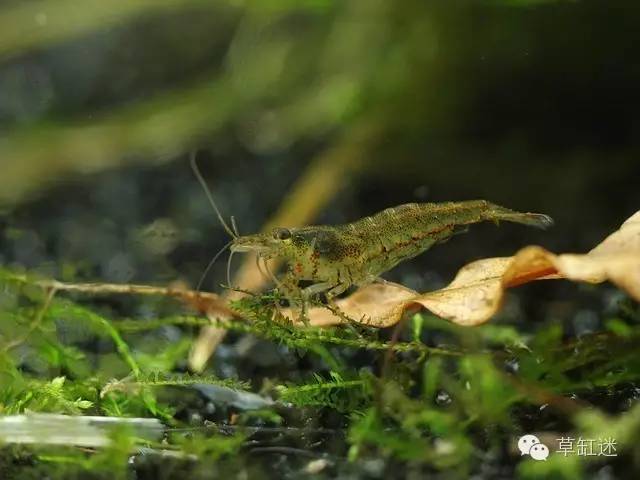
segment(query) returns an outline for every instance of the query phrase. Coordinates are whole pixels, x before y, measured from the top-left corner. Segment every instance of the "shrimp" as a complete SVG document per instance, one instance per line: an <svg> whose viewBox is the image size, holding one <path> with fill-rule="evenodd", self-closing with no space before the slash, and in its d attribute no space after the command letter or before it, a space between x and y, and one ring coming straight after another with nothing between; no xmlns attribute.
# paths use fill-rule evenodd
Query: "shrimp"
<svg viewBox="0 0 640 480"><path fill-rule="evenodd" d="M400 263L417 256L436 244L444 242L455 234L466 231L468 225L484 221L509 221L544 229L552 225L553 221L548 215L517 212L483 200L470 201L439 203L413 203L397 206L348 224L332 226L309 226L298 228L276 228L267 233L239 236L233 239L230 248L232 252L253 252L265 259L278 258L286 263L286 272L281 280L276 281L290 300L296 295L304 301L314 295L325 293L328 302L352 286L360 286L380 280L380 276ZM301 289L298 284L302 281L311 282L310 286Z"/></svg>
<svg viewBox="0 0 640 480"><path fill-rule="evenodd" d="M257 254L258 269L262 258L266 267L268 259L278 259L286 263L286 274L279 280L266 268L275 283L292 303L305 305L307 300L313 296L324 293L329 303L352 286L360 286L382 280L380 276L402 262L417 256L436 244L444 242L457 233L463 233L468 229L468 225L485 221L508 221L544 229L554 224L550 216L536 213L522 213L482 200L439 203L410 203L391 208L348 224L332 226L309 226L297 228L278 227L269 232L239 236L233 217L231 222L233 229L225 222L198 168L193 154L191 158L192 168L202 186L222 225L232 239L210 262L199 284L220 254L229 246L231 251L227 268L227 276L229 284L231 256L237 252L253 252ZM309 286L300 288L302 281L310 282Z"/></svg>

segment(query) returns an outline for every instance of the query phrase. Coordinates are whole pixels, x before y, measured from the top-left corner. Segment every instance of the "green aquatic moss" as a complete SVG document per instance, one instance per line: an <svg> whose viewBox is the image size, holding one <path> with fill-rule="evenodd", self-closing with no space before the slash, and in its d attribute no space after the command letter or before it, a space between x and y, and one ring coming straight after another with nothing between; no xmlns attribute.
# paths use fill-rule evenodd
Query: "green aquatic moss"
<svg viewBox="0 0 640 480"><path fill-rule="evenodd" d="M319 424L318 432L342 432L346 441L340 456L354 466L374 456L465 477L484 456L501 458L522 433L547 429L526 419L543 406L554 413L546 420L571 436L615 436L620 455L634 455L635 429L636 408L625 414L623 409L610 416L592 408L586 409L581 397L598 399L617 393L623 399L640 379L640 361L636 354L640 336L638 307L623 299L613 329L576 338L566 338L561 325L550 326L533 335L519 333L514 327L498 323L468 330L431 316L414 315L409 329L397 340L386 339L383 331L357 327L327 328L295 327L277 315L272 294L250 297L233 305L250 320L216 320L180 314L146 319L118 318L88 298L73 299L61 293L47 296L40 280L5 270L1 272L2 321L0 413L4 415L37 412L124 417L154 417L162 421L170 436L163 447L139 439L126 430L114 432L114 446L87 453L76 447L6 447L0 450L0 461L12 465L21 458L37 459L38 471L62 476L89 469L98 479L107 472L126 478L128 459L142 447L154 452L152 462L204 465L213 460L219 465L242 458L255 436L295 433L282 409L292 409L309 421L320 412L333 412L344 418L338 431ZM318 373L265 377L262 384L210 374L192 375L179 369L196 328L207 324L227 328L238 336L276 344L294 358L314 357L327 370ZM182 412L201 396L196 389L207 385L244 396L257 392L265 399L254 413L241 413L233 426L215 422L194 428ZM553 454L545 463L512 456L514 472L526 479L548 474L570 479L587 471L599 459L580 460ZM158 344L156 336L166 328L183 330L185 341ZM447 338L447 346L424 344L424 339L437 332ZM362 360L354 361L354 354L367 355L372 362L364 370ZM98 351L86 343L89 338L103 342Z"/></svg>

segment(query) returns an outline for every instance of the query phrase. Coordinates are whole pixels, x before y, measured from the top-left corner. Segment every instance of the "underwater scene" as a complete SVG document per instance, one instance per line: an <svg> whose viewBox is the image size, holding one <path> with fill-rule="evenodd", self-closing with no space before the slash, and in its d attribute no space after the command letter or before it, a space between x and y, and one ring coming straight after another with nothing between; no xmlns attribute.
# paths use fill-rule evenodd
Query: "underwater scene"
<svg viewBox="0 0 640 480"><path fill-rule="evenodd" d="M634 1L560 0L4 0L0 6L0 479L423 479L628 479L640 476L640 6Z"/></svg>

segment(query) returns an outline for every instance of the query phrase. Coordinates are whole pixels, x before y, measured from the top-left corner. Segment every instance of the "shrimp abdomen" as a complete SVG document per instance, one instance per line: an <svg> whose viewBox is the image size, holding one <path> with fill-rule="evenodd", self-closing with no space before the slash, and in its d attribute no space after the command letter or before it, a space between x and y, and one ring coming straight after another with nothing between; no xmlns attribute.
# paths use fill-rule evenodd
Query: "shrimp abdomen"
<svg viewBox="0 0 640 480"><path fill-rule="evenodd" d="M485 221L492 221L496 223L503 221L515 222L539 228L546 228L553 224L552 218L542 214L518 212L483 200L437 203L413 203L387 209L374 215L348 225L348 229L363 240L362 244L366 245L366 251L362 258L364 268L368 275L377 275L386 271L403 261L418 255L437 243L443 242L455 234L465 230L464 226Z"/></svg>

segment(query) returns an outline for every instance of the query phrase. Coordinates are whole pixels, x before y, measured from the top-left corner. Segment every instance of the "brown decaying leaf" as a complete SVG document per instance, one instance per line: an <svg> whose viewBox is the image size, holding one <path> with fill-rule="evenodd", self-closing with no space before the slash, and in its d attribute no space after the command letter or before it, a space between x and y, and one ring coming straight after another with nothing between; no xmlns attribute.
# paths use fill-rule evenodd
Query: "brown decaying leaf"
<svg viewBox="0 0 640 480"><path fill-rule="evenodd" d="M407 288L391 283L365 285L348 297L337 301L341 316L324 307L312 307L308 313L310 324L318 326L326 326L344 323L346 317L363 324L380 327L387 327L396 324L408 309L425 308L437 315L462 326L474 326L486 322L500 309L505 289L535 280L565 278L574 281L600 283L608 280L617 285L635 299L640 300L640 210L623 224L620 228L587 254L554 254L537 245L523 248L512 257L490 258L472 262L461 269L451 283L443 289L418 295Z"/></svg>
<svg viewBox="0 0 640 480"><path fill-rule="evenodd" d="M351 319L359 323L370 326L383 328L395 324L409 307L407 303L419 294L415 291L400 285L389 282L371 284L359 289L351 295L345 298L337 300L335 305L339 311L334 311L326 307L310 307L308 315L312 326L329 326L344 323L346 318ZM290 309L283 309L282 314L287 317L294 318L296 322L302 323ZM344 314L342 319L338 313Z"/></svg>

